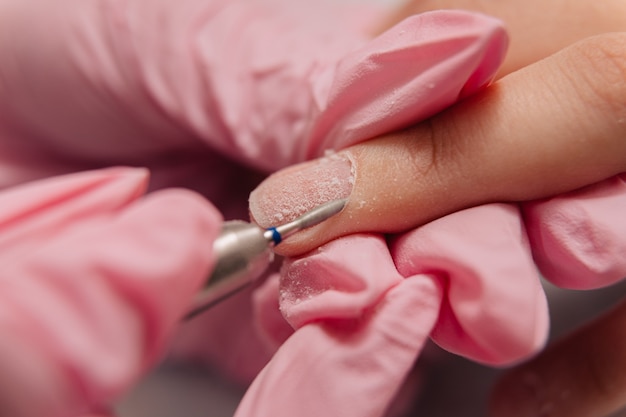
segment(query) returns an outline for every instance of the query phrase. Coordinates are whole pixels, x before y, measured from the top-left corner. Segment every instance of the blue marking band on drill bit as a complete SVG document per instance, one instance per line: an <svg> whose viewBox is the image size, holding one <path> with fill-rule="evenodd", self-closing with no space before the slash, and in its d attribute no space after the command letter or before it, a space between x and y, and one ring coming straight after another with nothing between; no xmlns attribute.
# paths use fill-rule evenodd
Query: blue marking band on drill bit
<svg viewBox="0 0 626 417"><path fill-rule="evenodd" d="M275 245L277 245L281 243L282 241L282 237L281 235L275 227L271 227L265 230L272 232L272 239Z"/></svg>

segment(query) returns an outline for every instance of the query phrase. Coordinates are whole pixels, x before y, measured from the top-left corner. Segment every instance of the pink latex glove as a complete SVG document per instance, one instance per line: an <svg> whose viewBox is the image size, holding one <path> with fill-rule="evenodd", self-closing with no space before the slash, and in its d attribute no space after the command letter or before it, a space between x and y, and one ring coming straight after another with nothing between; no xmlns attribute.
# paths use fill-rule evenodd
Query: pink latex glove
<svg viewBox="0 0 626 417"><path fill-rule="evenodd" d="M296 331L283 345L246 394L236 416L314 416L323 413L334 416L381 416L390 405L429 337L447 349L484 363L499 365L519 360L534 352L543 345L548 327L546 302L531 256L517 208L505 205L489 205L466 210L444 217L386 243L383 236L353 235L330 242L319 250L285 264L280 281L280 303L284 315Z"/></svg>
<svg viewBox="0 0 626 417"><path fill-rule="evenodd" d="M488 19L450 11L413 18L371 43L365 29L374 14L364 6L344 8L330 2L267 0L258 2L221 0L186 0L179 4L166 0L99 1L63 0L54 4L41 0L5 0L0 19L0 124L2 128L2 164L6 172L2 179L5 185L68 170L113 163L148 165L165 185L173 174L224 199L223 188L194 179L194 175L212 174L211 164L222 155L268 172L322 153L325 149L365 139L415 121L433 113L456 101L463 86L469 93L487 81L500 59L483 60L484 48L494 48L488 56L504 53L501 44L475 41L490 31L482 25Z"/></svg>
<svg viewBox="0 0 626 417"><path fill-rule="evenodd" d="M524 204L523 213L535 260L543 275L556 285L564 288L581 289L601 288L615 283L626 277L626 218L623 213L626 206L626 173L584 188L548 199Z"/></svg>
<svg viewBox="0 0 626 417"><path fill-rule="evenodd" d="M184 190L161 191L142 198L148 179L146 170L119 168L84 173L51 179L13 188L0 194L0 406L1 414L14 417L33 416L75 416L110 404L160 358L177 323L189 307L189 300L205 280L213 265L212 242L221 225L221 216L198 195Z"/></svg>

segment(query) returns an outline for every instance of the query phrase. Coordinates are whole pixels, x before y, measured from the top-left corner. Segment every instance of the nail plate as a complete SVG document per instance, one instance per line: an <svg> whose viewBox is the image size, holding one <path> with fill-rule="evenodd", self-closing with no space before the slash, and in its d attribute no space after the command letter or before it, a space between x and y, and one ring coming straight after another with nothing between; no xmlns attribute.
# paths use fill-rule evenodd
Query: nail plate
<svg viewBox="0 0 626 417"><path fill-rule="evenodd" d="M348 152L327 155L322 158L293 166L271 175L252 192L249 199L251 216L259 225L265 227L279 225L292 220L314 208L330 201L348 198L352 191L355 178L352 159Z"/></svg>

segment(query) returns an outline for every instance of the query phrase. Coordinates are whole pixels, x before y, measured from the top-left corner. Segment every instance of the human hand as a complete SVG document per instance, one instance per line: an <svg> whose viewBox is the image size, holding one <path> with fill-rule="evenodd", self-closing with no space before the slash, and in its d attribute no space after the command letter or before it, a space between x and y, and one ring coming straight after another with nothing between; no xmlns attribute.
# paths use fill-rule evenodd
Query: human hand
<svg viewBox="0 0 626 417"><path fill-rule="evenodd" d="M495 201L531 200L556 194L614 177L595 186L558 199L521 205L529 219L534 212L534 222L527 225L536 259L547 276L564 286L589 287L609 284L626 276L623 258L625 249L622 213L625 206L623 176L614 176L626 170L623 116L626 99L624 80L624 37L620 34L607 34L582 41L553 56L506 77L491 88L410 131L390 136L347 150L353 169L354 184L348 207L341 215L309 233L299 235L283 246L285 253L293 255L305 252L322 242L344 234L365 231L398 232L460 208ZM622 405L620 377L613 378L614 364L624 360L614 348L618 337L619 313L615 313L595 330L585 330L584 337L594 333L604 341L598 343L566 344L529 367L534 379L531 394L539 396L533 402L526 396L515 401L510 397L525 389L521 368L499 391L498 412L537 412L547 403L552 404L551 415L593 415L607 413ZM562 21L570 21L568 12L587 9L601 13L587 13L577 18L590 20L590 25L574 25L562 30L562 36L544 38L541 29L522 34L542 43L539 49L530 44L528 50L538 52L539 56L520 58L524 65L513 64L518 56L514 53L508 62L509 68L523 66L558 50L579 39L580 33L593 34L608 28L624 30L618 2L603 4L602 8L592 7L591 2L580 2L562 11ZM269 190L292 190L291 184L303 183L290 177L298 168L291 168L287 175L277 174L252 194L252 214L262 223L271 215L262 196ZM590 381L589 377L573 377L572 372L584 372L590 369L615 384L606 395L599 395L577 381ZM580 366L581 347L591 349L591 345L601 353L585 356L593 365L589 368ZM513 46L520 39L518 27L512 19ZM511 6L507 14L525 20L533 15L516 14ZM558 395L571 388L572 393L565 404ZM292 201L308 197L306 189L298 195L290 195ZM586 249L584 243L591 241L602 251ZM553 226L559 218L570 218L571 222ZM611 20L605 25L594 19L608 16ZM344 271L357 268L345 260ZM451 258L449 268L456 270L457 261ZM525 10L536 14L537 8L525 6ZM549 235L550 245L538 242ZM600 363L593 360L599 357L612 359ZM558 10L548 10L544 16L552 16ZM553 366L544 366L559 355ZM283 286L289 286L289 278L283 278ZM421 259L418 251L414 264ZM418 2L426 7L432 3ZM578 363L568 367L564 363Z"/></svg>

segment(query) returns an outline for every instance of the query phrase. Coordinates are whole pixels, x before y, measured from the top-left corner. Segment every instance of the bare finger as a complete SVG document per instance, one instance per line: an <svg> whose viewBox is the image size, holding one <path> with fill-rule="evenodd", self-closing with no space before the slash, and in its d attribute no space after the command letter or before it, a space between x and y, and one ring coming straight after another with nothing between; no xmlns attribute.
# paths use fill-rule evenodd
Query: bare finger
<svg viewBox="0 0 626 417"><path fill-rule="evenodd" d="M495 417L515 417L530 416L555 417L559 416L578 417L595 417L606 416L626 406L626 302L623 303L595 322L579 330L550 347L536 359L510 372L497 384L492 400L491 415Z"/></svg>

